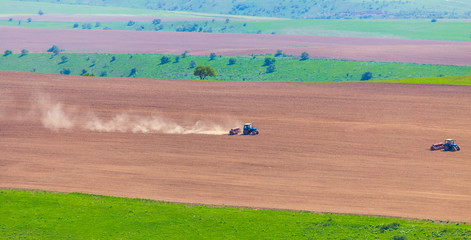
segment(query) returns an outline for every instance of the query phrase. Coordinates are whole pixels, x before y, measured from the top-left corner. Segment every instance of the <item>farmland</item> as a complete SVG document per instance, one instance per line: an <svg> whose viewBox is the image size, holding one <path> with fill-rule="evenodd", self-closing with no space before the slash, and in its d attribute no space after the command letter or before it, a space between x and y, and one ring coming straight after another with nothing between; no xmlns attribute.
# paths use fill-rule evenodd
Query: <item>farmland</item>
<svg viewBox="0 0 471 240"><path fill-rule="evenodd" d="M38 0L34 1L0 0L0 203L0 238L57 239L393 239L471 239L471 197L470 172L471 38L470 5L464 1L424 0L409 1L337 0L305 3L301 0L285 1L214 1L210 4L203 0L147 1ZM430 151L430 144L453 137L462 149L456 152ZM242 126L249 121L261 132L256 136L227 135L229 129ZM192 74L197 65L211 65L219 74L202 81ZM45 52L55 44L59 49Z"/></svg>

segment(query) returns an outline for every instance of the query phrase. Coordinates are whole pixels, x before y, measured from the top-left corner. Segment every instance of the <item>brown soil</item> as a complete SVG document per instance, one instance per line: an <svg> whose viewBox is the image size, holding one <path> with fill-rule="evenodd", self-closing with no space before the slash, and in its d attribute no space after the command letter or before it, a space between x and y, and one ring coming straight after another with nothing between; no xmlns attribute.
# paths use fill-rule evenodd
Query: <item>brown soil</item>
<svg viewBox="0 0 471 240"><path fill-rule="evenodd" d="M277 83L177 81L146 79L97 78L26 73L0 72L0 188L22 188L69 192L79 192L155 199L176 202L245 206L259 208L300 209L321 212L332 212L436 219L471 222L471 131L470 124L471 86L445 86L365 83ZM253 122L261 132L258 136L147 134L93 132L79 129L54 131L44 128L34 107L38 94L48 95L55 101L63 103L63 108L82 116L91 111L105 119L124 112L141 115L158 114L179 122L198 120L221 122L227 119ZM456 138L461 147L461 152L428 151L430 145L445 138Z"/></svg>
<svg viewBox="0 0 471 240"><path fill-rule="evenodd" d="M403 62L471 66L471 42L436 41L392 39L329 37L284 35L247 34L197 33L135 31L50 29L34 29L11 27L0 27L0 41L4 49L10 49L17 53L23 49L27 49L32 52L43 52L54 44L69 52L104 52L127 53L149 53L180 54L186 50L195 55L207 55L212 52L223 55L240 55L274 53L280 48L287 54L299 55L305 51L309 53L310 57L368 61Z"/></svg>

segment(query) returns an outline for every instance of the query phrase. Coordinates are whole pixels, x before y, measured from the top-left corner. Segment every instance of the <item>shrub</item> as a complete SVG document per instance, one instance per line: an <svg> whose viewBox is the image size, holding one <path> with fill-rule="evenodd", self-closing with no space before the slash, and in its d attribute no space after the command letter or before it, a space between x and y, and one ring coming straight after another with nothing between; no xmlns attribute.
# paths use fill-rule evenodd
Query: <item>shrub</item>
<svg viewBox="0 0 471 240"><path fill-rule="evenodd" d="M171 61L169 57L167 56L162 56L161 59L161 65L168 63Z"/></svg>
<svg viewBox="0 0 471 240"><path fill-rule="evenodd" d="M274 64L276 61L277 60L273 57L265 57L264 64L264 66L268 66Z"/></svg>
<svg viewBox="0 0 471 240"><path fill-rule="evenodd" d="M61 62L59 63L64 63L68 61L68 57L66 56L61 56Z"/></svg>
<svg viewBox="0 0 471 240"><path fill-rule="evenodd" d="M100 77L106 77L107 76L107 72L106 71L103 71L100 73Z"/></svg>
<svg viewBox="0 0 471 240"><path fill-rule="evenodd" d="M398 235L397 235L393 237L393 240L405 240L408 238L406 236Z"/></svg>
<svg viewBox="0 0 471 240"><path fill-rule="evenodd" d="M29 52L27 49L23 49L22 48L20 57L25 56L30 53Z"/></svg>
<svg viewBox="0 0 471 240"><path fill-rule="evenodd" d="M432 19L431 21L432 23L437 22L437 19Z"/></svg>
<svg viewBox="0 0 471 240"><path fill-rule="evenodd" d="M231 57L229 60L229 65L234 65L236 63L237 59L235 57Z"/></svg>
<svg viewBox="0 0 471 240"><path fill-rule="evenodd" d="M196 62L193 60L192 59L189 65L190 70L191 68L195 68L196 66Z"/></svg>
<svg viewBox="0 0 471 240"><path fill-rule="evenodd" d="M278 49L280 50L277 50L276 54L273 56L278 57L285 56L285 54L281 51L283 50Z"/></svg>
<svg viewBox="0 0 471 240"><path fill-rule="evenodd" d="M29 18L27 20L28 23L32 22L32 20L33 19Z"/></svg>
<svg viewBox="0 0 471 240"><path fill-rule="evenodd" d="M127 24L127 26L132 26L136 23L134 21L130 20Z"/></svg>
<svg viewBox="0 0 471 240"><path fill-rule="evenodd" d="M101 26L101 23L100 22L96 22L95 27L97 28Z"/></svg>
<svg viewBox="0 0 471 240"><path fill-rule="evenodd" d="M188 51L184 51L181 55L182 58L186 58L188 53L190 52Z"/></svg>
<svg viewBox="0 0 471 240"><path fill-rule="evenodd" d="M39 10L38 13L39 15L43 15L45 13L41 10Z"/></svg>
<svg viewBox="0 0 471 240"><path fill-rule="evenodd" d="M112 56L110 62L110 63L116 61L116 57L114 56Z"/></svg>
<svg viewBox="0 0 471 240"><path fill-rule="evenodd" d="M175 59L175 63L178 63L180 59L180 56L176 56Z"/></svg>
<svg viewBox="0 0 471 240"><path fill-rule="evenodd" d="M275 64L272 64L268 66L266 70L266 73L272 73L276 71L276 67Z"/></svg>
<svg viewBox="0 0 471 240"><path fill-rule="evenodd" d="M135 76L137 72L137 69L136 68L132 68L129 75L127 76L130 77Z"/></svg>
<svg viewBox="0 0 471 240"><path fill-rule="evenodd" d="M87 73L89 72L83 74L80 76L87 76L92 77L95 75L90 73Z"/></svg>
<svg viewBox="0 0 471 240"><path fill-rule="evenodd" d="M370 72L366 72L362 74L361 80L370 80L373 76L374 75Z"/></svg>
<svg viewBox="0 0 471 240"><path fill-rule="evenodd" d="M51 52L56 54L62 51L57 45L53 45L52 47L47 50L47 52Z"/></svg>
<svg viewBox="0 0 471 240"><path fill-rule="evenodd" d="M217 56L215 53L210 53L209 57L210 59L211 60L215 60Z"/></svg>
<svg viewBox="0 0 471 240"><path fill-rule="evenodd" d="M152 22L153 25L157 25L161 23L161 19L154 19Z"/></svg>
<svg viewBox="0 0 471 240"><path fill-rule="evenodd" d="M5 49L4 54L3 56L7 56L12 54L13 52L10 50L6 50Z"/></svg>
<svg viewBox="0 0 471 240"><path fill-rule="evenodd" d="M302 61L310 59L309 58L309 53L305 52L304 51L301 55L301 59L300 60Z"/></svg>
<svg viewBox="0 0 471 240"><path fill-rule="evenodd" d="M399 229L397 228L401 225L399 223L395 222L385 225L383 225L380 227L380 231L383 232L387 230L394 230Z"/></svg>
<svg viewBox="0 0 471 240"><path fill-rule="evenodd" d="M69 75L71 72L72 71L68 68L63 68L60 72L60 74L67 75Z"/></svg>

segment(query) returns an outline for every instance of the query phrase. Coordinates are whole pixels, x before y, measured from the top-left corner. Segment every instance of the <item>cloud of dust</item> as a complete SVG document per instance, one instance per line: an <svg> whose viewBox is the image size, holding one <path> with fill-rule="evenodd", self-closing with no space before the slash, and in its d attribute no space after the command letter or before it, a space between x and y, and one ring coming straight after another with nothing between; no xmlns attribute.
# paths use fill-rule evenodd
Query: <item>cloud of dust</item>
<svg viewBox="0 0 471 240"><path fill-rule="evenodd" d="M210 121L201 120L185 125L179 124L174 121L158 115L145 116L134 114L122 113L115 116L108 120L104 120L98 117L92 112L85 114L77 113L71 110L65 109L61 103L52 101L50 96L40 95L36 101L41 117L41 121L44 127L53 131L79 129L97 132L105 132L140 133L144 134L151 133L178 134L201 134L218 135L227 134L230 128L240 125L239 121L229 120L222 124L218 124Z"/></svg>
<svg viewBox="0 0 471 240"><path fill-rule="evenodd" d="M63 108L61 103L56 103L51 100L49 96L43 95L39 95L37 99L37 104L39 108L41 116L41 121L44 127L51 130L56 131L63 129L70 129L74 127L74 123L70 115L65 112Z"/></svg>

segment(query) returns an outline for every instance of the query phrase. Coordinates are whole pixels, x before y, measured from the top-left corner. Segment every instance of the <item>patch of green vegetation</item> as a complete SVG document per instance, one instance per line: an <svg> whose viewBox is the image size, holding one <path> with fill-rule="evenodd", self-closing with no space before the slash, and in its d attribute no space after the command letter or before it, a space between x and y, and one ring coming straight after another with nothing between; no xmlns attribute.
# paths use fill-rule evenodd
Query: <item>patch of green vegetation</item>
<svg viewBox="0 0 471 240"><path fill-rule="evenodd" d="M471 75L471 67L401 63L369 62L363 62L319 59L311 59L300 61L298 57L273 57L264 55L244 56L231 57L227 56L215 56L214 60L210 60L210 56L179 55L133 54L73 53L29 53L25 55L15 54L0 57L0 70L62 74L81 75L85 72L98 76L117 77L157 78L170 79L198 79L193 73L196 66L201 65L210 66L215 69L218 75L209 80L232 81L281 81L304 82L327 82L356 81L361 80L365 72L371 72L371 80L401 79L423 77L452 76ZM161 62L163 55L168 57L166 63ZM270 58L267 64L266 58Z"/></svg>
<svg viewBox="0 0 471 240"><path fill-rule="evenodd" d="M471 29L471 21L461 20L438 20L436 23L429 20L282 20L260 21L232 21L208 19L208 20L169 21L163 20L156 24L151 21L141 22L102 22L98 25L94 22L66 22L20 21L12 16L12 21L6 20L0 20L0 25L25 27L32 28L53 28L66 29L79 28L100 29L123 30L154 31L210 32L227 33L247 33L254 34L258 33L271 34L296 35L305 35L351 37L392 38L411 39L434 40L471 41L471 34L468 29Z"/></svg>
<svg viewBox="0 0 471 240"><path fill-rule="evenodd" d="M374 217L334 214L317 214L301 211L261 210L227 207L212 207L200 205L175 204L142 199L133 199L74 193L65 194L36 191L0 190L0 237L8 239L16 239L20 238L33 239L147 239L394 239L468 239L471 234L471 226L464 223L454 223L425 220L411 220L382 217Z"/></svg>
<svg viewBox="0 0 471 240"><path fill-rule="evenodd" d="M100 6L76 4L63 4L56 1L51 2L27 1L0 0L0 15L9 15L34 14L38 14L40 9L44 15L49 14L107 14L137 16L149 16L172 17L209 17L207 18L215 17L224 18L228 17L235 18L241 18L250 19L255 17L231 15L225 15L213 13L199 13L195 12L173 11L134 8L136 6Z"/></svg>
<svg viewBox="0 0 471 240"><path fill-rule="evenodd" d="M237 1L231 0L224 0L212 1L210 5L206 0L161 0L157 1L141 0L119 0L107 1L85 0L25 0L28 1L35 1L68 4L78 4L121 7L163 10L217 13L258 16L265 16L302 19L309 18L324 18L328 19L345 18L395 18L399 19L422 18L469 18L471 15L471 4L464 0L423 0L405 1L397 0L393 1L363 0L327 0L317 1L295 0L286 1L264 0Z"/></svg>
<svg viewBox="0 0 471 240"><path fill-rule="evenodd" d="M426 84L447 85L471 85L471 75L467 75L469 76L463 76L441 77L436 77L414 78L405 79L383 80L379 80L367 81L370 82L375 82L396 83L401 83L422 84Z"/></svg>

